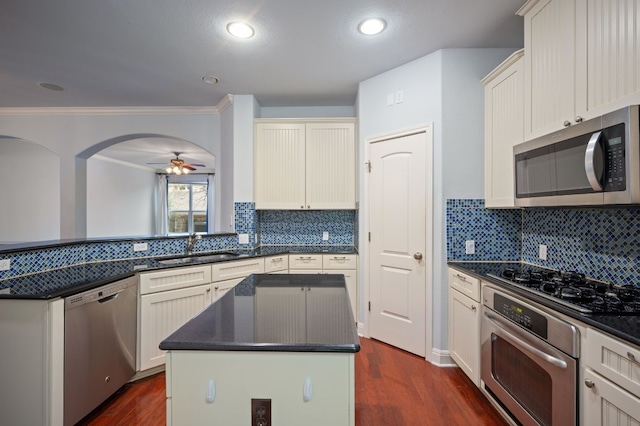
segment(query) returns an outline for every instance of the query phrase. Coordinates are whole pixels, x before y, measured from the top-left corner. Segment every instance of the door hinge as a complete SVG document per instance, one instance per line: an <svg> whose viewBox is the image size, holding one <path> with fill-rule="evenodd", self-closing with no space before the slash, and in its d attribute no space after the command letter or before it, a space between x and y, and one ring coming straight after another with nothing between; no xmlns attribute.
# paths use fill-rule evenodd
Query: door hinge
<svg viewBox="0 0 640 426"><path fill-rule="evenodd" d="M370 243L371 239L371 234L372 233L368 232L368 240Z"/></svg>
<svg viewBox="0 0 640 426"><path fill-rule="evenodd" d="M368 305L368 311L371 311L371 303L369 300Z"/></svg>
<svg viewBox="0 0 640 426"><path fill-rule="evenodd" d="M365 164L365 165L367 168L369 173L371 173L371 168L372 166L370 161L367 161Z"/></svg>

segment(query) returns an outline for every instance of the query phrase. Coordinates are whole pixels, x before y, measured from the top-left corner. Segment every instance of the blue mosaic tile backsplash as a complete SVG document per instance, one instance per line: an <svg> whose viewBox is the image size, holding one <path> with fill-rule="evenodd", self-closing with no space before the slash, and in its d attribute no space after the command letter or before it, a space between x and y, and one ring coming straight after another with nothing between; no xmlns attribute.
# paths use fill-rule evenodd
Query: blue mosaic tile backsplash
<svg viewBox="0 0 640 426"><path fill-rule="evenodd" d="M447 260L472 261L478 260L489 261L519 261L521 257L522 238L521 225L521 210L505 209L498 210L486 209L483 199L448 199L446 205ZM466 254L466 247L464 243L468 240L473 240L475 244L475 254Z"/></svg>
<svg viewBox="0 0 640 426"><path fill-rule="evenodd" d="M523 212L523 261L555 269L579 271L593 278L622 285L627 284L640 285L640 208L608 208L606 209L528 209ZM539 244L547 245L547 261L539 260Z"/></svg>
<svg viewBox="0 0 640 426"><path fill-rule="evenodd" d="M354 245L356 212L352 210L291 211L269 210L259 210L260 238L260 245ZM326 242L322 238L324 230L329 233L329 238Z"/></svg>
<svg viewBox="0 0 640 426"><path fill-rule="evenodd" d="M577 209L485 209L483 200L452 199L447 201L446 209L447 245L447 259L458 261L485 261L498 260L502 261L521 260L532 264L559 270L573 270L583 273L592 278L621 285L630 284L640 288L640 208ZM475 240L476 255L465 255L465 240ZM547 261L539 260L539 244L547 245Z"/></svg>

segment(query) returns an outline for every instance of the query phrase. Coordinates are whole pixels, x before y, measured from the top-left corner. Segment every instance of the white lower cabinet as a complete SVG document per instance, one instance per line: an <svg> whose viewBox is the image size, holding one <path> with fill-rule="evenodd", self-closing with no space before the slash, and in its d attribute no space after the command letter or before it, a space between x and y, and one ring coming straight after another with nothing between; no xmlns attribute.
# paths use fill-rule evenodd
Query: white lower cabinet
<svg viewBox="0 0 640 426"><path fill-rule="evenodd" d="M165 351L159 349L159 343L200 312L210 305L212 299L211 284L143 295L140 299L140 328L139 339L140 343L139 352L139 372L164 364L165 360Z"/></svg>
<svg viewBox="0 0 640 426"><path fill-rule="evenodd" d="M478 279L450 268L449 273L449 354L456 363L473 382L476 386L480 386L480 301L480 283ZM468 296L478 298L476 300Z"/></svg>
<svg viewBox="0 0 640 426"><path fill-rule="evenodd" d="M170 351L167 361L167 425L251 425L251 399L271 399L271 424L285 426L307 425L314 426L353 426L355 422L354 354L348 353L225 351ZM307 402L302 398L307 377L311 382L311 395Z"/></svg>
<svg viewBox="0 0 640 426"><path fill-rule="evenodd" d="M588 327L586 342L585 359L586 367L581 390L585 425L628 426L640 426L640 348L636 347Z"/></svg>

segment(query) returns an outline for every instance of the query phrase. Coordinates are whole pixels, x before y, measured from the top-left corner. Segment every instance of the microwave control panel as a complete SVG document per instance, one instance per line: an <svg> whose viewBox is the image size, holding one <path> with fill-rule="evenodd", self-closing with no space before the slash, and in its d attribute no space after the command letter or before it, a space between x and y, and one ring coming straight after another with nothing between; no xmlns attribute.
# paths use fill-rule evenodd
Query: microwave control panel
<svg viewBox="0 0 640 426"><path fill-rule="evenodd" d="M624 124L619 124L603 130L606 137L605 152L605 158L606 166L604 180L604 192L626 191L626 167L625 154L624 131Z"/></svg>

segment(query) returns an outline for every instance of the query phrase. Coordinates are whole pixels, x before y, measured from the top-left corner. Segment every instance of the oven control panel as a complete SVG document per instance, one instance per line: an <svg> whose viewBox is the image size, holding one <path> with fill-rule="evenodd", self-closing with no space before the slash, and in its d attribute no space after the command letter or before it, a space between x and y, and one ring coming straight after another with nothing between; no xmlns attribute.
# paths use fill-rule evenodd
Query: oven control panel
<svg viewBox="0 0 640 426"><path fill-rule="evenodd" d="M544 339L547 339L547 319L542 315L510 298L505 297L500 294L494 294L494 309L499 313Z"/></svg>

